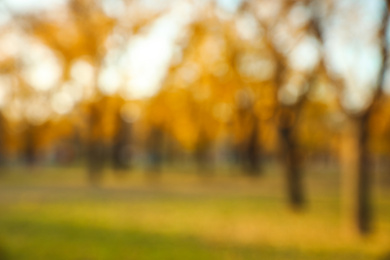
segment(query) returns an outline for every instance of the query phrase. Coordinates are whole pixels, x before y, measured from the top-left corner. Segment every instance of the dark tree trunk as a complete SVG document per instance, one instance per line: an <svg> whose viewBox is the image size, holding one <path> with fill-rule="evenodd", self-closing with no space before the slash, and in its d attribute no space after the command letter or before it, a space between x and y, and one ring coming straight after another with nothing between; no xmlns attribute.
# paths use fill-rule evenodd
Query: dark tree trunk
<svg viewBox="0 0 390 260"><path fill-rule="evenodd" d="M114 138L112 148L112 162L114 170L124 170L129 168L129 162L131 159L131 152L129 148L130 144L131 127L131 123L126 122L119 114L118 117L118 130Z"/></svg>
<svg viewBox="0 0 390 260"><path fill-rule="evenodd" d="M87 157L88 176L89 180L92 184L97 184L101 181L104 164L105 158L105 148L103 144L99 141L93 141L88 144Z"/></svg>
<svg viewBox="0 0 390 260"><path fill-rule="evenodd" d="M247 175L252 176L258 176L262 174L261 164L260 160L259 131L259 120L255 114L253 110L253 106L252 101L241 101L239 104L239 120L240 126L242 131L249 130L248 134L240 143L238 147L239 159L243 169Z"/></svg>
<svg viewBox="0 0 390 260"><path fill-rule="evenodd" d="M24 144L23 157L26 165L30 167L33 167L36 163L37 158L36 157L36 150L35 135L35 131L34 126L30 125L27 125L24 135Z"/></svg>
<svg viewBox="0 0 390 260"><path fill-rule="evenodd" d="M210 177L213 171L212 161L211 156L211 140L203 134L201 132L199 139L198 139L195 151L195 158L197 166L197 170L198 172L201 177Z"/></svg>
<svg viewBox="0 0 390 260"><path fill-rule="evenodd" d="M369 153L368 143L369 139L368 121L369 117L367 113L366 115L357 116L349 119L348 125L346 129L344 140L343 154L344 160L344 190L348 213L359 233L364 235L369 233L371 229L371 186L371 181L372 177L370 172Z"/></svg>
<svg viewBox="0 0 390 260"><path fill-rule="evenodd" d="M288 109L281 112L279 120L279 126L280 152L284 174L286 179L286 186L288 201L291 207L296 210L300 210L304 207L305 201L303 183L302 165L300 152L297 146L296 139L294 135L294 130L295 118L294 112Z"/></svg>
<svg viewBox="0 0 390 260"><path fill-rule="evenodd" d="M89 120L88 124L88 136L86 153L87 165L87 170L89 181L93 184L99 183L102 177L102 173L104 165L105 159L105 147L101 139L102 138L101 134L99 130L99 124L101 119L101 115L99 110L93 103L90 108Z"/></svg>
<svg viewBox="0 0 390 260"><path fill-rule="evenodd" d="M153 175L153 176L160 172L162 167L163 155L163 141L164 135L162 130L158 127L153 127L149 136L147 147L148 147L148 155L149 159L148 166L149 170Z"/></svg>
<svg viewBox="0 0 390 260"><path fill-rule="evenodd" d="M250 135L247 142L245 150L245 155L246 159L245 160L246 168L248 173L253 176L257 176L261 174L260 152L260 148L258 142L259 137L258 136L259 129L258 126L257 118L253 117L253 123L252 121L253 126L251 130Z"/></svg>

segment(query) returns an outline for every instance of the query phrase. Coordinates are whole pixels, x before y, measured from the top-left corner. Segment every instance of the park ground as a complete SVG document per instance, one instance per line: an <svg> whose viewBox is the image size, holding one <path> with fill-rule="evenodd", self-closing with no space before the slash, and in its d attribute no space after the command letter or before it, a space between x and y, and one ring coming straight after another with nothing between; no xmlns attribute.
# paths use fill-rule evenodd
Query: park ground
<svg viewBox="0 0 390 260"><path fill-rule="evenodd" d="M377 179L374 191L374 225L372 235L362 238L353 233L350 228L351 224L343 207L340 189L340 179L337 171L314 169L307 171L305 183L307 189L308 201L306 210L298 213L290 209L285 202L283 180L277 170L270 169L260 178L244 177L236 171L217 171L213 177L200 177L194 170L176 169L165 170L159 178L147 178L145 172L137 169L119 177L112 172L107 172L100 186L92 186L87 183L83 168L79 167L36 169L13 168L0 172L0 260L23 259L29 260L42 259L72 260L135 259L337 259L390 259L390 186Z"/></svg>

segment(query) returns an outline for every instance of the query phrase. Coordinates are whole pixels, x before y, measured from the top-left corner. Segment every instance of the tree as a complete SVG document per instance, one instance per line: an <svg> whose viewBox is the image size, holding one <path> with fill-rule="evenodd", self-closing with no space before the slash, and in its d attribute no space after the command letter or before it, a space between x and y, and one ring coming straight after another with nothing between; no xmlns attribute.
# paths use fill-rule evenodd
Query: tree
<svg viewBox="0 0 390 260"><path fill-rule="evenodd" d="M333 19L337 19L341 14L343 17L343 25L356 23L356 20L352 12L364 9L364 4L354 3L346 1L346 5L349 9L350 13L346 15L337 2L332 1L326 6L314 5L316 15L312 21L312 27L323 46L323 54L328 64L322 66L327 71L328 79L331 83L338 91L340 107L346 118L346 124L344 142L342 147L343 167L343 171L345 182L345 191L348 202L348 208L352 215L353 222L360 234L368 234L372 229L372 211L371 206L372 172L370 164L370 151L369 147L371 135L370 122L384 94L385 79L387 71L388 59L388 48L387 35L389 19L389 1L381 1L383 6L381 20L372 22L374 29L370 32L367 31L367 39L372 39L372 42L367 43L363 41L362 45L367 49L372 48L378 48L380 55L379 70L370 91L370 83L354 81L352 72L338 71L338 73L331 69L333 64L331 63L332 51L326 43L333 36L331 30L332 28L331 23ZM364 96L363 101L361 100L357 103L350 98L353 94ZM356 34L350 32L350 27L346 28L342 27L345 34L349 33L349 37L353 38ZM364 83L366 93L358 87ZM326 12L320 12L321 7ZM361 38L361 31L357 37ZM376 47L371 46L373 41ZM353 70L353 67L349 67L348 70ZM356 41L356 38L350 39Z"/></svg>
<svg viewBox="0 0 390 260"><path fill-rule="evenodd" d="M316 46L314 37L308 27L310 11L307 1L293 1L275 2L273 7L275 12L272 16L265 13L253 13L253 10L258 10L258 6L265 3L262 1L252 1L243 6L241 11L245 14L251 14L256 21L262 32L260 40L272 57L273 73L273 94L271 98L273 100L273 117L277 130L279 138L279 154L286 181L287 198L291 207L298 210L303 208L306 199L303 185L302 154L297 133L297 127L300 121L300 115L306 102L308 94L317 81L317 74L320 68ZM304 55L310 55L311 59L301 59L302 49Z"/></svg>
<svg viewBox="0 0 390 260"><path fill-rule="evenodd" d="M109 155L108 148L112 148L111 155L115 168L123 164L120 158L124 144L120 144L127 135L128 127L118 114L120 109L106 109L101 105L113 103L107 99L108 94L103 91L100 82L102 76L107 66L109 53L114 48L118 51L125 52L129 37L154 20L159 12L152 12L140 11L136 19L129 17L128 13L114 14L106 10L104 3L87 0L79 1L67 1L65 8L52 11L59 14L54 20L52 15L33 16L25 18L29 21L28 31L60 55L62 59L63 71L61 88L74 87L83 89L83 95L75 102L80 112L79 119L85 123L79 131L84 131L85 151L90 179L95 182L100 179L103 163ZM107 120L111 120L117 131L108 131L110 136L106 137ZM131 11L139 9L139 2L123 3L133 5ZM120 36L121 40L115 41L113 36ZM90 78L87 83L83 78Z"/></svg>

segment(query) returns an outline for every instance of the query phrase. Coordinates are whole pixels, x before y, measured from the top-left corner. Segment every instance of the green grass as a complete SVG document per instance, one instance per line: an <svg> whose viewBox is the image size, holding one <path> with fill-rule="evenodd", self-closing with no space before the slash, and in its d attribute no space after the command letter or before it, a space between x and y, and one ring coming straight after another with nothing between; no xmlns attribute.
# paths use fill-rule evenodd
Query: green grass
<svg viewBox="0 0 390 260"><path fill-rule="evenodd" d="M193 173L180 174L177 170L165 173L159 180L151 181L138 171L119 179L107 174L101 187L91 187L85 182L83 169L72 169L39 169L32 170L12 169L0 175L0 260L17 259L78 259L82 260L119 259L385 259L390 251L390 196L383 188L377 187L375 194L375 232L367 238L360 238L349 231L346 218L339 197L339 182L336 173L311 172L306 181L309 199L307 210L299 213L293 212L286 206L283 191L283 179L275 172L258 179L247 179L232 173L228 175L219 174L206 182Z"/></svg>

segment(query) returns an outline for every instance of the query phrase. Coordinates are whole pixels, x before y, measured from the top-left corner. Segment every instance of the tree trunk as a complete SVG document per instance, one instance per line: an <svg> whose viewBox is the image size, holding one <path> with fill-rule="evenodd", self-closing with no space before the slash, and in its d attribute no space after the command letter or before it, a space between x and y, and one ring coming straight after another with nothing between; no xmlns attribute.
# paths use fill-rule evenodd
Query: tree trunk
<svg viewBox="0 0 390 260"><path fill-rule="evenodd" d="M252 176L258 176L262 174L261 170L260 155L259 136L259 120L254 113L251 107L249 108L240 110L240 123L243 132L246 132L246 136L240 141L238 149L239 155L239 159L243 169L247 175ZM248 130L248 132L245 131Z"/></svg>
<svg viewBox="0 0 390 260"><path fill-rule="evenodd" d="M151 176L155 176L161 171L163 158L163 141L164 135L163 130L158 127L153 127L150 133L149 138L147 142L149 161L148 166Z"/></svg>
<svg viewBox="0 0 390 260"><path fill-rule="evenodd" d="M213 164L212 166L213 161L211 157L212 148L212 144L210 139L201 131L199 138L196 145L195 152L194 154L198 173L200 177L211 177L211 176L213 172Z"/></svg>
<svg viewBox="0 0 390 260"><path fill-rule="evenodd" d="M87 153L87 159L88 177L91 184L97 184L101 181L105 158L105 148L103 144L99 141L94 140L96 141L92 141L88 144Z"/></svg>
<svg viewBox="0 0 390 260"><path fill-rule="evenodd" d="M119 114L118 116L118 130L114 137L112 148L112 162L114 170L123 170L129 168L129 160L131 159L131 155L129 147L130 143L131 123L126 122Z"/></svg>
<svg viewBox="0 0 390 260"><path fill-rule="evenodd" d="M296 142L294 134L293 136L294 124L294 115L292 111L286 110L288 111L282 111L281 115L279 119L279 135L281 152L281 157L283 169L285 175L286 181L286 186L288 201L291 207L296 210L301 210L304 206L305 200L302 179L303 179L302 172L301 157Z"/></svg>
<svg viewBox="0 0 390 260"><path fill-rule="evenodd" d="M258 125L257 118L254 117L253 120L253 127L252 127L250 135L248 139L245 151L246 162L246 166L248 173L252 176L257 176L261 174L261 167L259 159L260 153L260 148L258 144Z"/></svg>
<svg viewBox="0 0 390 260"><path fill-rule="evenodd" d="M23 154L24 160L27 166L29 167L33 167L36 163L37 158L36 157L36 152L35 127L29 124L28 124L25 131L24 136L24 149Z"/></svg>
<svg viewBox="0 0 390 260"><path fill-rule="evenodd" d="M93 184L97 184L101 179L104 165L105 157L105 148L103 142L101 141L102 135L101 137L100 126L99 124L102 116L99 110L95 105L96 104L91 104L89 117L88 128L88 136L86 153L87 165L87 170L89 181Z"/></svg>
<svg viewBox="0 0 390 260"><path fill-rule="evenodd" d="M368 126L368 115L363 115L353 118L349 118L348 125L345 132L343 151L343 158L344 192L347 213L353 224L359 233L364 235L369 233L371 229L371 207L370 203L371 185L371 176L369 168L369 154L368 143L369 139Z"/></svg>

